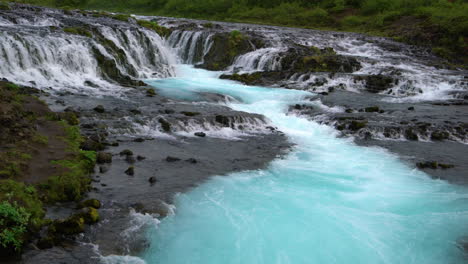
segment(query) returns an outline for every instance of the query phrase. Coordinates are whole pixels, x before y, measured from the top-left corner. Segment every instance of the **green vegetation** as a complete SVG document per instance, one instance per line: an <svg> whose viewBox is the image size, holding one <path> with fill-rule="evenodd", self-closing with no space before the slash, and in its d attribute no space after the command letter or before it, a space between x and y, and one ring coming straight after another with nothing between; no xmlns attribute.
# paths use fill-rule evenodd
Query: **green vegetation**
<svg viewBox="0 0 468 264"><path fill-rule="evenodd" d="M0 234L0 245L5 248L13 246L15 250L19 251L21 248L23 242L22 239L26 232L26 227L30 216L23 207L19 207L15 204L12 205L11 203L5 201L0 204L0 225L1 229Z"/></svg>
<svg viewBox="0 0 468 264"><path fill-rule="evenodd" d="M160 36L165 37L170 35L171 31L171 30L165 27L163 27L157 24L156 22L143 20L138 20L137 23L141 26L152 30L158 33Z"/></svg>
<svg viewBox="0 0 468 264"><path fill-rule="evenodd" d="M91 32L85 29L77 27L68 27L63 29L64 31L65 32L70 34L79 35L87 37L92 38L92 35L93 36Z"/></svg>
<svg viewBox="0 0 468 264"><path fill-rule="evenodd" d="M42 225L47 224L43 207L45 203L51 203L59 201L79 201L84 193L89 189L90 180L88 176L90 172L94 167L96 156L95 152L81 150L80 147L84 140L80 134L77 116L72 113L52 113L44 103L33 96L29 95L32 89L18 86L8 82L0 81L0 118L4 124L0 133L0 182L0 255L10 255L20 253L23 245L30 239L30 235L39 231ZM91 210L89 223L98 219L97 212ZM45 153L48 158L55 159L50 164L44 157ZM39 171L35 168L38 164L42 167ZM39 123L42 130L38 131Z"/></svg>
<svg viewBox="0 0 468 264"><path fill-rule="evenodd" d="M466 0L318 0L312 1L306 0L168 0L19 0L17 1L49 6L105 10L117 12L194 18L225 21L246 22L312 28L362 32L377 35L392 37L396 40L419 45L425 45L433 48L434 53L442 57L451 58L460 63L467 63L468 59L467 53L468 17L468 4ZM213 26L208 23L205 27ZM152 29L152 25L145 25Z"/></svg>

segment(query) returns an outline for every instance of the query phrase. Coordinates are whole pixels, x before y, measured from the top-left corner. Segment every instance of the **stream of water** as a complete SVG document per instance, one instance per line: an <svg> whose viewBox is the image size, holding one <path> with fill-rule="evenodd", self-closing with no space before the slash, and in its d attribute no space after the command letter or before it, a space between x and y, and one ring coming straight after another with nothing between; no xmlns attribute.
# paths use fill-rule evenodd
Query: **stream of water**
<svg viewBox="0 0 468 264"><path fill-rule="evenodd" d="M189 66L180 66L177 78L149 81L165 96L188 100L198 92L214 92L238 98L242 103L229 103L230 108L264 115L296 144L293 152L272 162L267 170L249 171L214 178L187 193L176 196L176 213L162 220L160 224L150 229L147 235L152 244L140 257L147 263L397 263L463 263L463 253L457 246L457 239L468 231L464 224L468 221L468 193L466 188L431 179L423 173L404 165L398 158L382 149L359 147L347 139L337 138L333 129L312 122L300 117L286 114L287 106L302 101L309 93L303 91L244 86L237 83L218 79L218 73L195 69Z"/></svg>

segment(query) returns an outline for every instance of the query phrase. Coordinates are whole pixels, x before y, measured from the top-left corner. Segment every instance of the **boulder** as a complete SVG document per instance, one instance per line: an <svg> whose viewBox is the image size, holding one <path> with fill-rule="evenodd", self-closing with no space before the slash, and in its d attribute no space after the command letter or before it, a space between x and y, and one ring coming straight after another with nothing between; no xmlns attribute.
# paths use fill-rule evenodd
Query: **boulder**
<svg viewBox="0 0 468 264"><path fill-rule="evenodd" d="M108 152L98 152L97 155L96 161L98 164L111 163L112 163L112 154Z"/></svg>
<svg viewBox="0 0 468 264"><path fill-rule="evenodd" d="M105 108L101 105L97 105L99 106L96 106L93 110L98 113L103 113L105 112Z"/></svg>

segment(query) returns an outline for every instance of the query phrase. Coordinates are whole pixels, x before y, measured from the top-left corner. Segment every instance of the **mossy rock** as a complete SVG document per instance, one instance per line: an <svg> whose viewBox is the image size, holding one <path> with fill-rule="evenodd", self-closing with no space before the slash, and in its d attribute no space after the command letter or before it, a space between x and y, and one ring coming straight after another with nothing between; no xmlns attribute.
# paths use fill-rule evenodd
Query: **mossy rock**
<svg viewBox="0 0 468 264"><path fill-rule="evenodd" d="M162 118L161 118L157 121L161 124L161 128L162 128L164 132L168 133L171 132L171 124L164 119Z"/></svg>
<svg viewBox="0 0 468 264"><path fill-rule="evenodd" d="M205 69L217 71L225 69L233 63L236 57L254 50L258 48L262 48L264 44L261 40L254 41L253 38L244 34L239 31L233 31L229 33L224 32L222 33L216 33L212 38L212 44L210 49L204 58L204 63L197 66Z"/></svg>
<svg viewBox="0 0 468 264"><path fill-rule="evenodd" d="M137 20L137 24L141 26L149 29L155 31L159 35L162 37L167 37L171 34L172 30L168 28L161 26L156 22L152 21L142 20Z"/></svg>
<svg viewBox="0 0 468 264"><path fill-rule="evenodd" d="M97 154L96 161L98 164L111 163L112 163L112 154L108 152L98 152Z"/></svg>
<svg viewBox="0 0 468 264"><path fill-rule="evenodd" d="M379 112L380 110L381 109L377 106L370 106L372 107L367 107L363 110L365 110L365 112L371 113L375 112Z"/></svg>
<svg viewBox="0 0 468 264"><path fill-rule="evenodd" d="M72 126L79 125L79 120L76 114L77 113L71 112L62 112L64 113L59 113L59 117L63 120L65 120L68 124Z"/></svg>
<svg viewBox="0 0 468 264"><path fill-rule="evenodd" d="M353 122L352 120L348 126L348 130L349 129L353 131L357 131L361 129L366 127L367 123L367 121L361 121L353 120Z"/></svg>
<svg viewBox="0 0 468 264"><path fill-rule="evenodd" d="M448 132L444 131L433 131L431 135L431 140L436 141L440 141L449 139L450 134Z"/></svg>
<svg viewBox="0 0 468 264"><path fill-rule="evenodd" d="M146 96L149 97L154 97L156 94L155 90L152 88L148 88L150 89L146 89Z"/></svg>
<svg viewBox="0 0 468 264"><path fill-rule="evenodd" d="M92 207L86 207L85 209L84 207L78 215L83 218L85 223L88 224L93 224L98 222L99 220L100 219L98 210Z"/></svg>
<svg viewBox="0 0 468 264"><path fill-rule="evenodd" d="M92 33L88 30L80 27L65 27L67 28L63 28L63 31L69 34L79 35L91 38L93 37Z"/></svg>
<svg viewBox="0 0 468 264"><path fill-rule="evenodd" d="M120 152L120 156L132 156L133 154L133 152L131 150L127 149L124 150Z"/></svg>
<svg viewBox="0 0 468 264"><path fill-rule="evenodd" d="M99 200L95 199L87 199L89 200L82 201L82 202L78 204L78 208L92 207L92 208L99 209L101 206L101 202Z"/></svg>
<svg viewBox="0 0 468 264"><path fill-rule="evenodd" d="M230 120L227 116L221 115L217 115L215 118L215 120L216 122L221 124L225 127L229 127L230 125Z"/></svg>
<svg viewBox="0 0 468 264"><path fill-rule="evenodd" d="M60 236L64 236L75 235L84 232L85 226L85 220L83 216L79 214L77 214L63 220L55 220L49 228L49 232L51 232L56 235Z"/></svg>

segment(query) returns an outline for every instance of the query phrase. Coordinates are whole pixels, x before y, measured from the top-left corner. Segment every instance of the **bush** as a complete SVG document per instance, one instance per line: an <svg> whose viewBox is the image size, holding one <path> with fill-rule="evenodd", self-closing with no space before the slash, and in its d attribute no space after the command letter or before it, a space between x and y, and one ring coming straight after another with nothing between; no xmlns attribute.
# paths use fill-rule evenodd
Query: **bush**
<svg viewBox="0 0 468 264"><path fill-rule="evenodd" d="M12 204L8 202L4 201L0 205L0 246L4 248L13 248L17 251L20 251L24 241L25 234L27 231L27 226L29 221L30 215L25 208L19 207L16 203Z"/></svg>

